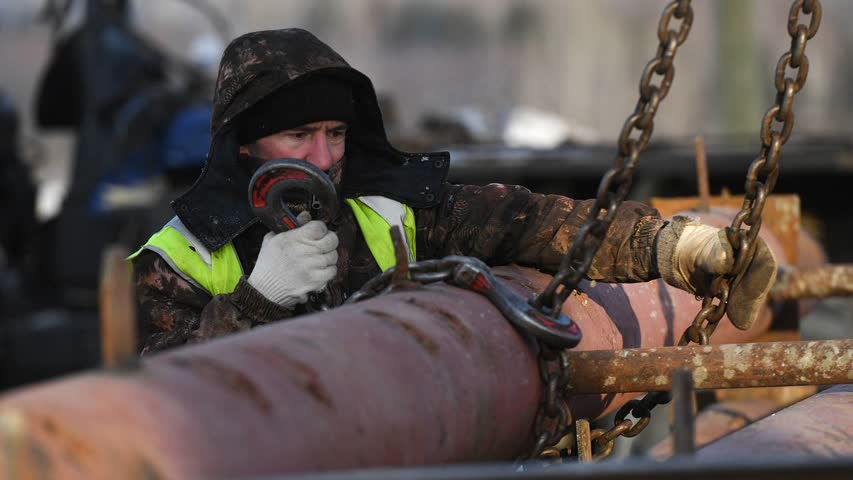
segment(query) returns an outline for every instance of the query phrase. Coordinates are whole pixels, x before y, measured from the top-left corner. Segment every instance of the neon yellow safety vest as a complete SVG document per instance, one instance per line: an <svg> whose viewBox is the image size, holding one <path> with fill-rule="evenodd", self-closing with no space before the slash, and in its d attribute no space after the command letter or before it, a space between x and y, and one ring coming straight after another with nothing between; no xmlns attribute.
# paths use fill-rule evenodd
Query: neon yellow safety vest
<svg viewBox="0 0 853 480"><path fill-rule="evenodd" d="M127 259L133 261L143 250L151 250L159 255L183 278L192 284L205 290L213 296L233 292L243 274L242 267L233 244L230 242L218 250L211 252L175 217L158 232L151 237L146 244ZM383 197L371 196L345 200L352 210L374 258L383 271L396 265L396 257L390 230L392 224L403 223L411 261L417 259L415 247L416 231L414 213L409 206Z"/></svg>

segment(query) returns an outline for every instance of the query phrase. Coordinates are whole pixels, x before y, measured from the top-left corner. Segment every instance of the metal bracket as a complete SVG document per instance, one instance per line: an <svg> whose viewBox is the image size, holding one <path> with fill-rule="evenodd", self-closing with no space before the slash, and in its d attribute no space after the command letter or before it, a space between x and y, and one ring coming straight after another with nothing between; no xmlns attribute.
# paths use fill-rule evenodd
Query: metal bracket
<svg viewBox="0 0 853 480"><path fill-rule="evenodd" d="M576 346L582 338L582 333L578 325L569 317L561 312L556 318L546 315L521 296L498 282L488 266L480 260L472 257L450 256L443 260L456 263L447 283L479 293L487 297L514 326L531 335L548 346L557 349L571 348Z"/></svg>

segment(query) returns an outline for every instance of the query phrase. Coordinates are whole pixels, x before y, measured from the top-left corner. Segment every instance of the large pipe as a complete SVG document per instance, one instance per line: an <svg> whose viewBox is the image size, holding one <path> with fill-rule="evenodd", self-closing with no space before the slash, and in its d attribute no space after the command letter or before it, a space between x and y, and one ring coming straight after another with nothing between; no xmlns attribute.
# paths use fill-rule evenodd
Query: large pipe
<svg viewBox="0 0 853 480"><path fill-rule="evenodd" d="M48 478L215 478L388 465L412 465L480 459L510 459L525 445L541 393L534 352L489 303L477 295L440 284L415 292L394 294L328 312L278 323L241 334L145 359L136 371L90 373L12 393L0 401L0 427L3 443L14 446L3 450L5 468L13 479L34 471Z"/></svg>
<svg viewBox="0 0 853 480"><path fill-rule="evenodd" d="M522 338L486 299L476 294L441 284L395 293L311 316L276 323L246 333L151 357L134 370L92 372L13 392L0 398L0 439L6 446L0 458L0 469L19 479L29 474L60 478L215 478L394 465L416 465L511 459L528 447L542 388L536 359L529 342ZM700 303L692 296L657 281L634 285L582 284L580 294L572 296L563 309L578 322L586 335L577 349L591 350L670 346L693 319ZM576 395L570 402L572 416L595 418L619 407L635 394ZM495 269L511 288L526 294L541 289L551 277L529 269L511 267ZM769 326L770 315L766 311L751 331L740 332L724 321L713 338L720 342L741 342L755 337Z"/></svg>
<svg viewBox="0 0 853 480"><path fill-rule="evenodd" d="M442 284L415 291L396 293L313 316L278 323L224 339L152 357L136 371L89 373L8 394L0 403L3 442L18 447L5 451L6 467L17 473L37 468L61 478L145 478L153 472L163 478L204 478L390 465L412 465L511 459L528 446L541 387L535 356L529 346L483 297ZM587 293L573 297L566 309L587 333L579 348L596 349L669 344L692 319L696 300L655 282L641 285L586 285ZM627 395L578 396L570 403L574 417L597 417L627 401ZM519 268L499 269L501 276L521 279L534 289L543 286L547 276ZM718 333L723 341L739 341L757 333L722 327Z"/></svg>
<svg viewBox="0 0 853 480"><path fill-rule="evenodd" d="M697 458L704 460L719 460L728 461L733 457L767 456L788 457L803 456L829 458L853 458L853 385L840 385L821 392L727 436L697 452Z"/></svg>
<svg viewBox="0 0 853 480"><path fill-rule="evenodd" d="M800 342L784 342L674 347L638 349L585 351L571 351L568 356L569 368L573 373L567 390L574 393L670 391L674 372L685 368L691 372L696 389L711 389L813 385L833 385L853 381L853 339Z"/></svg>

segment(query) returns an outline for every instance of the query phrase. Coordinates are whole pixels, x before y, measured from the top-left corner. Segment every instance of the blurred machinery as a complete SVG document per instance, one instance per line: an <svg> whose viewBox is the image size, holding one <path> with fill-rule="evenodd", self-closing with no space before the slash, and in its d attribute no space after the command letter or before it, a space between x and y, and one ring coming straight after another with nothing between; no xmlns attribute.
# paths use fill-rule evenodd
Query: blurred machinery
<svg viewBox="0 0 853 480"><path fill-rule="evenodd" d="M108 244L138 245L172 216L168 201L192 183L204 162L210 140L211 59L218 56L216 39L208 39L192 46L192 63L173 58L138 34L131 13L132 2L99 0L48 1L42 17L54 27L54 44L50 59L39 84L35 115L38 126L45 130L58 129L73 132L76 139L69 190L57 217L37 225L33 210L33 184L15 156L15 113L4 97L0 111L2 139L4 208L8 208L2 230L5 256L17 263L2 276L6 285L19 285L16 291L5 287L4 297L15 301L2 304L8 362L4 362L0 383L5 387L95 365L100 357L98 334L98 284L103 252Z"/></svg>

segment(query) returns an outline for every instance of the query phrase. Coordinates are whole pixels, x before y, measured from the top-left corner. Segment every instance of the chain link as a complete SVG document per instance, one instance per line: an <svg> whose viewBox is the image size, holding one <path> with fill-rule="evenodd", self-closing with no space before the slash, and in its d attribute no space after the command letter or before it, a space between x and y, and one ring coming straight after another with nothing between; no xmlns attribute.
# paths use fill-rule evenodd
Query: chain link
<svg viewBox="0 0 853 480"><path fill-rule="evenodd" d="M569 365L568 352L565 348L552 347L548 345L547 338L536 336L535 332L525 327L524 318L519 322L518 314L527 315L516 309L518 304L496 301L494 294L506 297L509 293L499 293L501 288L494 288L486 296L492 300L510 322L527 334L532 334L539 348L538 365L543 387L543 394L534 423L535 444L527 458L535 458L542 454L546 447L556 444L570 428L568 405L565 401L565 392L569 382ZM480 269L476 271L490 277L488 267L480 261L469 257L450 256L442 259L428 260L405 264L403 270L408 278L402 279L398 269L401 265L391 268L366 283L345 302L349 304L364 300L402 288L407 288L412 283L424 284L445 281L453 285L465 287L472 284L460 282L460 272L466 271L463 267ZM518 299L524 307L531 308L525 301ZM500 304L510 305L510 310L504 310ZM495 279L485 281L492 283ZM562 347L566 344L555 344Z"/></svg>
<svg viewBox="0 0 853 480"><path fill-rule="evenodd" d="M446 259L434 259L421 261L407 264L408 274L408 280L415 283L426 284L444 281L450 278L457 263ZM350 304L354 303L387 293L398 287L394 282L396 268L392 268L371 279L349 297L345 303Z"/></svg>
<svg viewBox="0 0 853 480"><path fill-rule="evenodd" d="M622 202L629 192L639 155L648 145L654 129L654 118L661 102L668 95L674 76L673 61L677 51L687 38L693 21L693 11L689 0L674 0L665 7L658 25L659 46L655 57L647 63L642 73L639 86L639 99L632 114L625 121L617 142L618 152L614 167L605 173L599 185L594 203L587 219L579 230L553 279L533 301L533 305L555 316L561 311L562 305L588 271L597 252Z"/></svg>
<svg viewBox="0 0 853 480"><path fill-rule="evenodd" d="M794 97L803 87L808 74L809 63L805 51L806 42L815 35L820 24L822 9L819 0L795 0L789 12L788 31L792 39L790 51L782 55L777 64L774 82L777 92L776 100L762 119L760 134L762 145L758 156L751 164L746 175L744 204L725 233L735 252L735 260L731 271L712 280L701 307L692 324L685 330L677 345L682 346L692 343L707 345L711 336L724 315L731 287L742 275L752 258L761 224L764 205L774 187L779 174L779 159L781 148L790 138L794 122L793 105ZM650 421L651 410L656 406L670 402L669 392L651 392L641 399L630 401L617 412L613 427L609 430L600 429L593 431L592 435L597 452L593 459L604 458L612 452L615 438L619 436L631 437L640 433ZM799 22L800 13L812 16L807 26ZM635 424L625 418L629 413L639 420ZM796 70L795 76L785 76L789 67ZM781 128L774 129L774 123L781 123ZM746 230L743 225L751 227Z"/></svg>
<svg viewBox="0 0 853 480"><path fill-rule="evenodd" d="M553 279L540 294L531 301L534 306L555 317L560 314L564 302L585 276L622 202L629 192L639 155L648 145L654 129L654 118L662 101L668 94L674 78L673 60L678 49L687 38L693 21L693 11L689 0L674 0L665 7L658 25L659 44L655 57L647 63L641 75L638 101L632 114L626 119L617 142L618 152L614 167L605 173L599 185L595 200L587 219L579 230ZM540 370L544 386L543 401L534 426L536 441L529 458L537 458L545 448L558 442L571 428L566 422L568 407L562 395L552 395L554 385L565 385L569 380L562 354L557 355L540 344ZM605 450L612 451L614 438L634 428L631 420L626 420L610 431L593 434L593 440L597 443L605 442ZM648 421L648 409L643 406L635 406L635 413L645 412ZM559 357L562 363L553 361ZM560 406L553 405L556 400ZM676 27L674 21L680 22Z"/></svg>
<svg viewBox="0 0 853 480"><path fill-rule="evenodd" d="M712 280L699 312L678 341L679 347L691 343L706 345L725 312L731 284L739 279L752 257L762 220L763 207L778 178L781 147L788 141L793 128L793 99L805 83L809 66L804 44L816 34L823 10L819 0L795 0L790 10L788 30L792 38L791 48L778 61L774 83L777 90L776 102L763 117L761 131L762 149L748 169L745 187L746 193L743 206L725 233L735 252L735 261L731 271ZM655 57L644 67L639 86L640 97L633 112L626 120L618 139L618 153L614 167L603 175L590 214L576 236L553 279L543 291L531 301L534 306L555 317L559 315L562 305L588 271L619 206L629 191L639 155L648 146L654 127L654 118L661 102L669 92L674 76L673 61L678 48L687 39L693 20L693 11L689 0L674 0L664 8L658 27L659 46ZM528 457L553 456L556 450L546 448L557 443L574 429L568 425L569 411L563 393L569 380L568 363L566 350L554 350L538 341L540 351L538 361L543 387L542 401L534 423L535 444ZM620 436L631 437L638 435L649 424L653 407L670 402L669 392L653 392L629 402L618 411L612 429L593 429L591 436L596 452L594 459L606 457L613 451L615 439ZM429 283L450 279L454 264L445 260L428 260L410 265L409 278L414 282ZM391 269L367 283L346 302L351 303L386 292L393 287ZM800 13L812 16L808 25L799 23ZM797 69L795 78L785 75L788 68ZM681 22L677 29L671 27L674 18ZM782 124L781 129L774 129L774 121ZM636 423L626 418L629 413L636 419ZM660 83L652 83L656 75Z"/></svg>
<svg viewBox="0 0 853 480"><path fill-rule="evenodd" d="M751 164L746 175L744 204L725 232L735 252L735 260L731 271L713 280L699 312L679 341L680 347L691 342L705 345L724 314L731 285L738 281L751 261L762 222L762 215L765 203L776 184L779 173L779 159L782 146L789 140L794 124L793 104L795 95L803 88L808 74L809 63L805 52L806 42L816 34L822 17L822 6L819 0L794 0L789 13L788 30L792 40L790 50L782 55L777 64L774 81L777 92L775 103L768 109L761 123L760 137L762 144L758 157ZM811 15L808 25L800 22L800 14ZM794 70L791 75L787 75L789 67Z"/></svg>
<svg viewBox="0 0 853 480"><path fill-rule="evenodd" d="M544 386L543 394L534 424L534 435L536 440L533 447L526 458L538 458L546 448L557 444L570 430L568 405L565 400L564 393L569 381L568 357L567 350L553 350L539 342L540 351L538 359L540 375Z"/></svg>

